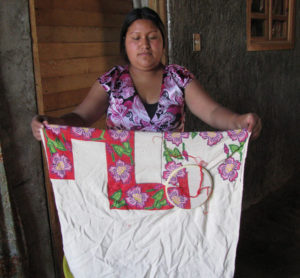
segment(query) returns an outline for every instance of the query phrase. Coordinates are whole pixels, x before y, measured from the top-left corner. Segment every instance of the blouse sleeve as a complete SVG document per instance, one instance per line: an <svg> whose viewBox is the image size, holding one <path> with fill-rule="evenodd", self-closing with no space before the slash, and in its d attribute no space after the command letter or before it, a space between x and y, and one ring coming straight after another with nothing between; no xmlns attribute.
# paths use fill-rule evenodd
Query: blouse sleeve
<svg viewBox="0 0 300 278"><path fill-rule="evenodd" d="M104 74L99 77L98 80L98 81L102 86L109 95L110 93L113 89L115 82L116 79L119 74L118 73L118 67L113 67L113 68Z"/></svg>
<svg viewBox="0 0 300 278"><path fill-rule="evenodd" d="M180 88L184 89L187 85L190 82L195 78L193 74L188 70L185 67L177 65L170 65L170 71L175 81Z"/></svg>

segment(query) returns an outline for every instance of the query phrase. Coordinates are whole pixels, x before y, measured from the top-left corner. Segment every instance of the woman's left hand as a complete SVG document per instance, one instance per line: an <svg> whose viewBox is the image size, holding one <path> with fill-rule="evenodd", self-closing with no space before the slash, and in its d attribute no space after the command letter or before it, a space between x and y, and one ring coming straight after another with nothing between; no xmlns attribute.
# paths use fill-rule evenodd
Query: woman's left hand
<svg viewBox="0 0 300 278"><path fill-rule="evenodd" d="M261 120L257 114L253 113L246 113L248 114L243 114L238 116L238 126L241 128L247 128L248 131L251 132L251 137L252 139L256 139L259 137L262 127L262 125Z"/></svg>

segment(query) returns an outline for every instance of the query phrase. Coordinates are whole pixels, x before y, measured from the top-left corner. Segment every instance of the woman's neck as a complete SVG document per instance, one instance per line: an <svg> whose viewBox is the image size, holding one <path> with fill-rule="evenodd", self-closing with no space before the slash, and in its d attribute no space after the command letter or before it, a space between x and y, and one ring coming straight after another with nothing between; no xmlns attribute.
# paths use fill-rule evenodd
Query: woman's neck
<svg viewBox="0 0 300 278"><path fill-rule="evenodd" d="M147 80L151 79L156 76L159 75L161 75L164 68L164 66L163 64L159 64L157 67L150 70L142 70L135 67L129 64L129 71L132 77L137 77L141 80Z"/></svg>
<svg viewBox="0 0 300 278"><path fill-rule="evenodd" d="M137 69L132 66L129 66L129 72L135 88L142 101L145 103L152 104L158 102L160 95L162 84L163 71L164 67L161 63L156 69L148 70L150 71L145 71Z"/></svg>

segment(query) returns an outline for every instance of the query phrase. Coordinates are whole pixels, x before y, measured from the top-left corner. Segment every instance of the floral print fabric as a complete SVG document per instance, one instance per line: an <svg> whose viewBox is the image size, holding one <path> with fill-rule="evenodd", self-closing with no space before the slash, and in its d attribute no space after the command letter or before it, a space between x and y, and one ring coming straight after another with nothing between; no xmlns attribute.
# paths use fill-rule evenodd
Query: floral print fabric
<svg viewBox="0 0 300 278"><path fill-rule="evenodd" d="M160 138L162 146L162 154L158 159L162 161L161 177L162 181L157 181L140 184L136 181L135 173L136 169L135 155L135 135L134 131L118 130L100 130L93 128L68 127L51 125L44 130L45 141L47 142L47 148L50 178L55 179L75 179L71 139L103 142L106 150L107 184L108 197L111 209L170 209L176 206L187 209L200 204L191 200L189 184L190 175L184 165L198 165L199 169L200 183L195 198L205 191L206 195L202 195L205 201L211 195L213 185L212 181L203 186L203 174L202 167L209 165L209 161L195 150L187 151L195 142L205 145L206 152L214 146L222 146L221 151L224 157L217 168L219 177L226 181L233 182L238 178L241 164L244 145L249 135L246 130L234 130L225 132L166 132L153 135L153 139ZM168 187L164 188L167 181L169 183Z"/></svg>
<svg viewBox="0 0 300 278"><path fill-rule="evenodd" d="M139 132L135 131L87 129L58 126L48 126L43 132L43 142L47 157L49 171L61 226L65 255L74 277L97 277L99 273L109 277L233 277L235 261L235 253L238 240L243 186L243 175L249 137L247 130L240 130L217 132Z"/></svg>
<svg viewBox="0 0 300 278"><path fill-rule="evenodd" d="M153 117L150 118L135 88L127 66L116 66L98 79L100 83L108 93L109 97L109 106L107 112L107 128L114 129L152 131L183 131L184 117L184 90L186 86L194 77L188 70L183 67L176 65L169 65L164 67L161 89L157 109Z"/></svg>

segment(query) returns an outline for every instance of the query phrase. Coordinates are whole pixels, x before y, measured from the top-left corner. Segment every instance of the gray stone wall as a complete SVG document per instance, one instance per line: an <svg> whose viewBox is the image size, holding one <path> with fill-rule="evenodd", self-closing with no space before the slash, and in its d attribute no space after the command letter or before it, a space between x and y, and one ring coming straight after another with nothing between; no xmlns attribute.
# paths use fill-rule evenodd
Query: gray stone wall
<svg viewBox="0 0 300 278"><path fill-rule="evenodd" d="M299 96L300 92L299 83L300 69L299 62L300 46L299 42L300 34L300 28L296 28L296 41L294 50L246 52L246 1L226 0L209 0L205 1L193 0L170 0L169 5L171 45L170 62L183 65L192 71L215 100L238 113L255 112L263 119L263 130L259 139L250 143L246 168L243 208L259 201L270 192L283 187L287 187L297 182L296 177L298 171L299 159L297 130L299 119ZM212 129L190 114L187 118L187 130L199 130ZM192 52L192 33L201 33L202 43L202 50L198 52ZM296 26L300 26L299 8L300 4L297 0Z"/></svg>
<svg viewBox="0 0 300 278"><path fill-rule="evenodd" d="M0 138L2 146L5 168L11 197L14 201L14 207L18 212L23 226L29 271L29 277L54 277L54 271L51 247L50 232L47 209L41 155L41 149L39 143L33 138L30 128L30 122L33 115L37 113L31 44L28 0L11 0L7 1L0 1L0 98Z"/></svg>

